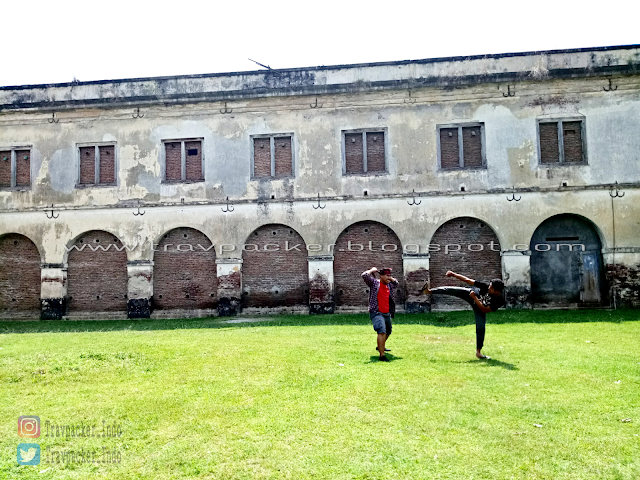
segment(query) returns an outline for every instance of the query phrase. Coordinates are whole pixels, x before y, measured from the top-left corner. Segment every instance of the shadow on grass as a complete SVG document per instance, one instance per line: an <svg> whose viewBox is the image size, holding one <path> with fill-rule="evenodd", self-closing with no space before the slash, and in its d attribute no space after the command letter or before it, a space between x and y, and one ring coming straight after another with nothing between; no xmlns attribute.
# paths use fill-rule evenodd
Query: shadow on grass
<svg viewBox="0 0 640 480"><path fill-rule="evenodd" d="M481 359L471 360L464 362L459 362L462 363L475 364L479 364L485 367L501 367L508 370L520 370L514 364L503 362L494 358L488 359Z"/></svg>
<svg viewBox="0 0 640 480"><path fill-rule="evenodd" d="M217 317L198 319L156 319L73 321L50 320L46 321L0 321L0 334L59 332L99 332L131 330L136 331L189 329L205 328L209 329L246 328L288 326L371 325L369 314L334 314L332 315L271 315L260 321L260 317L253 317L244 323L225 323L230 319ZM609 310L506 310L487 314L488 324L531 323L568 323L640 321L640 309L620 309L615 311ZM473 312L469 311L441 312L418 314L398 314L393 321L394 325L426 325L442 327L456 327L474 324Z"/></svg>
<svg viewBox="0 0 640 480"><path fill-rule="evenodd" d="M384 363L386 362L381 362L379 358L380 358L379 355L373 355L375 356L371 356L369 361L363 363ZM404 358L402 357L398 357L388 353L384 356L388 357L389 363L394 361L401 360Z"/></svg>

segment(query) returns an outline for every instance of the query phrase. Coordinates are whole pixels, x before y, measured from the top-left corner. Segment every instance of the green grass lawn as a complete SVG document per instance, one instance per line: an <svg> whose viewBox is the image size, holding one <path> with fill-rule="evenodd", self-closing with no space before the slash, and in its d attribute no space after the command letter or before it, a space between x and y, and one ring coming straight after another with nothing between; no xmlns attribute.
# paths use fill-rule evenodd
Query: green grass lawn
<svg viewBox="0 0 640 480"><path fill-rule="evenodd" d="M585 311L506 311L490 314L484 351L494 359L481 362L474 357L475 332L471 311L397 316L389 343L391 363L377 361L375 336L367 315L278 316L267 322L227 324L220 319L89 322L0 322L0 443L0 478L85 479L158 479L181 478L246 479L639 479L640 469L640 310ZM122 435L116 438L46 437L45 424L96 424L100 434L103 420L121 425ZM119 451L120 464L47 464L52 452L101 450ZM17 466L16 448L19 443L40 443L42 460L38 466ZM42 435L37 440L17 436L18 416L37 415L42 421Z"/></svg>

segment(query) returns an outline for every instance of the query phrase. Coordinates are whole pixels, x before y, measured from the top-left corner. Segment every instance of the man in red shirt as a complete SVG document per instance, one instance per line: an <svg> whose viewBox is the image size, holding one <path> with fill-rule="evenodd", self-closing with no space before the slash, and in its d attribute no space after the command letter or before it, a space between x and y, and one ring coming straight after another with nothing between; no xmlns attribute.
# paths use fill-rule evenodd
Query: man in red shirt
<svg viewBox="0 0 640 480"><path fill-rule="evenodd" d="M362 273L363 279L370 289L369 306L370 317L372 321L374 330L377 332L377 347L380 357L380 361L388 362L389 361L385 354L385 344L392 331L391 319L395 313L395 291L398 285L398 281L392 277L390 268L385 268L379 271L376 267L372 268ZM377 272L380 276L380 281L372 275Z"/></svg>

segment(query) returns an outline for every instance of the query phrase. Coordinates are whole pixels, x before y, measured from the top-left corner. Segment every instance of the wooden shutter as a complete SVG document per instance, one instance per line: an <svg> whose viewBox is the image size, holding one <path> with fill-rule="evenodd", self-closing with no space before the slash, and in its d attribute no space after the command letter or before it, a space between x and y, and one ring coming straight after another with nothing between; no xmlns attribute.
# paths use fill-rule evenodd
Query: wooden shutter
<svg viewBox="0 0 640 480"><path fill-rule="evenodd" d="M552 122L550 123L539 123L539 131L540 139L539 137L540 147L541 163L559 163L558 122Z"/></svg>
<svg viewBox="0 0 640 480"><path fill-rule="evenodd" d="M460 165L459 160L458 128L444 128L440 130L440 166L442 169L453 168L459 168Z"/></svg>
<svg viewBox="0 0 640 480"><path fill-rule="evenodd" d="M350 133L345 135L345 169L347 174L355 174L364 172L364 163L363 148L362 133Z"/></svg>
<svg viewBox="0 0 640 480"><path fill-rule="evenodd" d="M462 127L463 141L463 162L464 167L483 167L482 156L481 127L479 126L475 126L473 127Z"/></svg>
<svg viewBox="0 0 640 480"><path fill-rule="evenodd" d="M80 184L95 184L95 147L80 147Z"/></svg>
<svg viewBox="0 0 640 480"><path fill-rule="evenodd" d="M564 162L583 162L582 134L581 130L582 124L579 120L574 122L562 122L563 132L564 154Z"/></svg>
<svg viewBox="0 0 640 480"><path fill-rule="evenodd" d="M182 149L181 142L165 142L165 179L168 181L180 181L182 178Z"/></svg>
<svg viewBox="0 0 640 480"><path fill-rule="evenodd" d="M366 136L367 152L367 172L385 172L385 157L384 136L384 132L367 132Z"/></svg>
<svg viewBox="0 0 640 480"><path fill-rule="evenodd" d="M293 176L292 167L292 140L290 136L285 137L278 137L274 138L275 160L275 176Z"/></svg>
<svg viewBox="0 0 640 480"><path fill-rule="evenodd" d="M99 169L100 175L99 179L101 184L115 183L115 148L112 144L108 146L99 146Z"/></svg>
<svg viewBox="0 0 640 480"><path fill-rule="evenodd" d="M11 187L11 151L0 151L0 187Z"/></svg>
<svg viewBox="0 0 640 480"><path fill-rule="evenodd" d="M270 138L254 138L254 168L253 177L267 177L271 176L271 153Z"/></svg>
<svg viewBox="0 0 640 480"><path fill-rule="evenodd" d="M30 178L30 150L17 150L16 153L16 186L30 186L31 181Z"/></svg>
<svg viewBox="0 0 640 480"><path fill-rule="evenodd" d="M204 180L202 168L202 146L200 141L191 141L189 142L185 142L186 164L186 180L195 181Z"/></svg>

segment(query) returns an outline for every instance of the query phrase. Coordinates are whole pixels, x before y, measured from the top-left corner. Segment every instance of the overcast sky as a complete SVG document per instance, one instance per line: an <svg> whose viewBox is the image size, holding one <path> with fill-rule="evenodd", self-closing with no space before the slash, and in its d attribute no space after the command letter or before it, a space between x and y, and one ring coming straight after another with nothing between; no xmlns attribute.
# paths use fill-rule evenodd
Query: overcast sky
<svg viewBox="0 0 640 480"><path fill-rule="evenodd" d="M76 78L80 81L255 70L261 68L247 60L252 59L275 68L284 68L572 48L580 48L640 43L638 20L640 2L628 0L612 2L556 1L517 2L512 0L490 1L411 2L398 0L376 1L254 1L198 2L187 0L168 2L64 0L31 2L2 0L0 8L2 27L0 82L1 86L68 82Z"/></svg>

